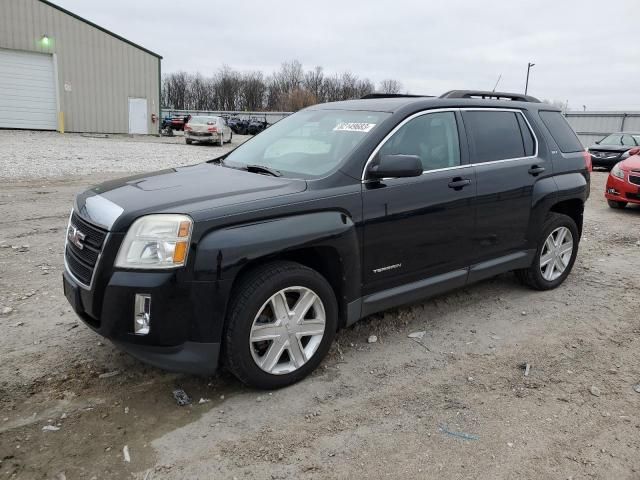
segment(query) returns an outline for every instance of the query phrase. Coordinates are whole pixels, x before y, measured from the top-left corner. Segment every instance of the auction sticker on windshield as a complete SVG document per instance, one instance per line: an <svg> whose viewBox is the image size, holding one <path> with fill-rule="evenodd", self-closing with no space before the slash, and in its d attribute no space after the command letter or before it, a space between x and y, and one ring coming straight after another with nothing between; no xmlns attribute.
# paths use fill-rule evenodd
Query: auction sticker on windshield
<svg viewBox="0 0 640 480"><path fill-rule="evenodd" d="M368 123L346 123L342 122L342 123L337 124L333 131L342 131L361 132L366 133L370 131L376 124Z"/></svg>

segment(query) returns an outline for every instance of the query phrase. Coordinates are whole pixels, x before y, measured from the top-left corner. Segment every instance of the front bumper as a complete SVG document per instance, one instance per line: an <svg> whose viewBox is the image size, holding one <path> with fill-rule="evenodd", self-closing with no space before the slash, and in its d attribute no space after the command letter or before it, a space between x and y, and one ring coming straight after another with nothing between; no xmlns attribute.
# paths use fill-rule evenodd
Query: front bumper
<svg viewBox="0 0 640 480"><path fill-rule="evenodd" d="M639 204L640 204L640 186L627 182L627 174L625 171L625 179L621 179L609 174L607 181L605 191L605 197L609 200Z"/></svg>
<svg viewBox="0 0 640 480"><path fill-rule="evenodd" d="M95 286L90 290L78 284L66 270L62 275L65 295L76 313L89 327L135 357L147 363L167 370L206 375L214 373L218 366L223 316L216 318L212 282L179 280L175 272L145 272L117 271L112 273L104 285ZM148 335L134 334L135 294L151 295L151 325Z"/></svg>
<svg viewBox="0 0 640 480"><path fill-rule="evenodd" d="M613 157L607 157L603 158L601 157L597 157L591 154L592 166L596 167L600 167L611 168L617 164L620 160L620 154Z"/></svg>

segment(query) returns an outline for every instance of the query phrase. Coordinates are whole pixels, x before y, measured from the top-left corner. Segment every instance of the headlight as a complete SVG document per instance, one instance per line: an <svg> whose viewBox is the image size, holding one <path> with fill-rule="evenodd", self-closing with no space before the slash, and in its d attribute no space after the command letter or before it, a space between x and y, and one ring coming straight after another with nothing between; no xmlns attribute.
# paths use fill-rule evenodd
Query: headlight
<svg viewBox="0 0 640 480"><path fill-rule="evenodd" d="M184 215L170 214L155 214L142 217L136 220L129 229L119 250L115 266L121 268L148 269L166 269L180 267L185 265L188 252L193 221L190 217Z"/></svg>
<svg viewBox="0 0 640 480"><path fill-rule="evenodd" d="M628 150L622 154L620 158L623 160L629 158L630 154L630 151Z"/></svg>
<svg viewBox="0 0 640 480"><path fill-rule="evenodd" d="M618 162L613 168L611 171L611 175L621 179L624 179L624 171L620 168L620 164Z"/></svg>

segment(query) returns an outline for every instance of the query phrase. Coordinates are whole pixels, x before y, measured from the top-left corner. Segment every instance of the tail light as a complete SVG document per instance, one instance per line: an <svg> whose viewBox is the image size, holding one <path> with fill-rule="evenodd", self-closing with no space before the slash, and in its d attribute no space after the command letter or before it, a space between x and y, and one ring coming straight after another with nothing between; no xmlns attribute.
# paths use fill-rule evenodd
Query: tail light
<svg viewBox="0 0 640 480"><path fill-rule="evenodd" d="M211 126L207 128L208 132L218 133L217 132L217 127L213 127Z"/></svg>
<svg viewBox="0 0 640 480"><path fill-rule="evenodd" d="M592 161L591 156L589 152L585 150L583 153L584 158L586 167L589 172L592 172Z"/></svg>

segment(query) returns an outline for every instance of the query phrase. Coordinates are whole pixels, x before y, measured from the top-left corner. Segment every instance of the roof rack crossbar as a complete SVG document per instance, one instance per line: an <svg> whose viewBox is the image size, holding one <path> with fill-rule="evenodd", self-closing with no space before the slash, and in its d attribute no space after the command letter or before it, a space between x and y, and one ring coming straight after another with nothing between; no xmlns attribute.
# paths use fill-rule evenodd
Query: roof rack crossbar
<svg viewBox="0 0 640 480"><path fill-rule="evenodd" d="M541 103L537 98L527 95L515 93L473 90L451 90L441 95L440 98L469 98L467 99L475 98L501 100L507 100L524 102Z"/></svg>

